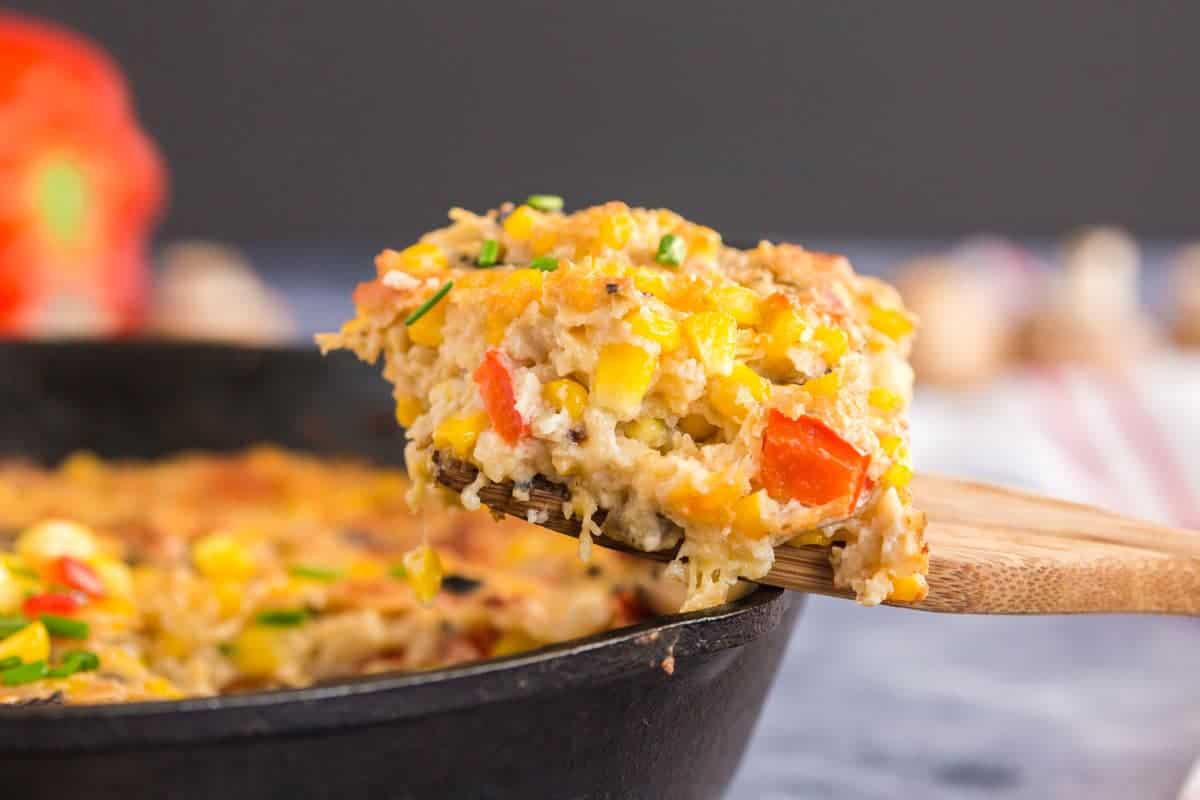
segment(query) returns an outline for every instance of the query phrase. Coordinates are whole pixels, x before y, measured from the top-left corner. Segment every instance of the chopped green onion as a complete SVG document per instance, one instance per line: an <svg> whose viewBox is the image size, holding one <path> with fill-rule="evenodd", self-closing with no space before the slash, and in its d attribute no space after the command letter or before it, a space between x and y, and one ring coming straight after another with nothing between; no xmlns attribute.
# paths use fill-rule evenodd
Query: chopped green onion
<svg viewBox="0 0 1200 800"><path fill-rule="evenodd" d="M476 263L479 268L486 268L494 266L498 263L500 255L500 246L498 241L493 239L487 239L482 242Z"/></svg>
<svg viewBox="0 0 1200 800"><path fill-rule="evenodd" d="M91 671L97 669L100 664L100 659L94 652L86 650L71 650L64 654L60 666L48 670L47 677L64 678L82 671Z"/></svg>
<svg viewBox="0 0 1200 800"><path fill-rule="evenodd" d="M44 614L39 617L50 635L70 638L85 639L89 636L90 627L87 622L57 615Z"/></svg>
<svg viewBox="0 0 1200 800"><path fill-rule="evenodd" d="M554 212L561 211L564 205L563 197L549 194L534 194L527 197L526 204L537 210L547 212Z"/></svg>
<svg viewBox="0 0 1200 800"><path fill-rule="evenodd" d="M411 313L404 321L405 326L411 326L422 318L448 294L453 287L453 281L447 281L437 292L424 303Z"/></svg>
<svg viewBox="0 0 1200 800"><path fill-rule="evenodd" d="M406 568L403 564L394 564L389 571L390 576L397 579L404 580L408 578L408 572Z"/></svg>
<svg viewBox="0 0 1200 800"><path fill-rule="evenodd" d="M36 661L10 668L0 673L0 683L6 686L15 686L30 683L46 677L48 673L48 667L44 660Z"/></svg>
<svg viewBox="0 0 1200 800"><path fill-rule="evenodd" d="M19 665L22 663L22 659L18 656L11 656L0 660L0 671L3 671Z"/></svg>
<svg viewBox="0 0 1200 800"><path fill-rule="evenodd" d="M309 614L306 610L298 609L294 610L273 610L260 612L256 617L256 621L262 625L278 627L293 627L301 625L308 620Z"/></svg>
<svg viewBox="0 0 1200 800"><path fill-rule="evenodd" d="M336 570L304 565L294 565L289 568L289 572L292 576L296 577L322 581L334 581L341 577L341 573Z"/></svg>
<svg viewBox="0 0 1200 800"><path fill-rule="evenodd" d="M219 652L226 657L231 657L236 653L237 649L236 645L232 642L221 642L216 646Z"/></svg>
<svg viewBox="0 0 1200 800"><path fill-rule="evenodd" d="M0 639L5 638L22 629L29 624L29 620L23 617L17 616L13 617L0 617Z"/></svg>
<svg viewBox="0 0 1200 800"><path fill-rule="evenodd" d="M559 263L559 259L552 257L545 256L532 259L528 264L529 268L546 272L552 272L558 269Z"/></svg>
<svg viewBox="0 0 1200 800"><path fill-rule="evenodd" d="M674 234L665 234L660 239L655 258L658 263L669 266L679 266L686 256L686 243L682 238Z"/></svg>
<svg viewBox="0 0 1200 800"><path fill-rule="evenodd" d="M30 568L17 566L9 566L8 569L10 573L18 576L36 580L40 578L39 574Z"/></svg>

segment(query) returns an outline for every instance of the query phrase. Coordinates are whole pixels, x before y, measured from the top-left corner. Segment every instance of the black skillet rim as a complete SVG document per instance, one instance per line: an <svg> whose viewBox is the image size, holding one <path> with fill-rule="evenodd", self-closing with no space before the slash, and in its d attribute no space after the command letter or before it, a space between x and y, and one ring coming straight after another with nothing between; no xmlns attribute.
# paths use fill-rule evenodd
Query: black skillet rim
<svg viewBox="0 0 1200 800"><path fill-rule="evenodd" d="M743 598L711 609L666 617L518 655L441 670L354 677L300 689L283 689L207 698L81 706L32 706L0 710L0 752L5 755L109 750L151 746L165 746L248 737L301 734L386 723L580 686L607 682L635 670L664 669L662 660L737 648L768 633L779 624L792 601L782 590L762 585Z"/></svg>

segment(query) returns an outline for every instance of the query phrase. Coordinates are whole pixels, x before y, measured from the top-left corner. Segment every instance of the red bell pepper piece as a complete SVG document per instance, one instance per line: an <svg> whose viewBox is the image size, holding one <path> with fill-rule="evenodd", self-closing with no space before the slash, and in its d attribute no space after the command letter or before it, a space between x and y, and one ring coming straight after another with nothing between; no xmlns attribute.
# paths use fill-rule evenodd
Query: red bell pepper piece
<svg viewBox="0 0 1200 800"><path fill-rule="evenodd" d="M759 479L763 487L771 497L780 502L795 500L810 506L819 506L844 498L847 510L853 510L863 489L871 455L860 453L821 421L808 415L793 419L772 408L769 414L763 441L761 466Z"/></svg>
<svg viewBox="0 0 1200 800"><path fill-rule="evenodd" d="M515 397L511 374L505 355L500 350L492 349L487 352L483 361L474 373L474 379L479 388L484 406L493 427L508 444L515 445L528 431L528 425L515 407Z"/></svg>
<svg viewBox="0 0 1200 800"><path fill-rule="evenodd" d="M49 592L27 597L22 606L22 610L25 616L31 619L36 619L43 614L60 615L72 614L82 607L83 602L78 596L71 594Z"/></svg>
<svg viewBox="0 0 1200 800"><path fill-rule="evenodd" d="M102 597L105 592L103 581L95 571L86 563L76 558L69 556L61 556L52 562L49 572L50 581L64 585L68 588L77 590L91 597Z"/></svg>

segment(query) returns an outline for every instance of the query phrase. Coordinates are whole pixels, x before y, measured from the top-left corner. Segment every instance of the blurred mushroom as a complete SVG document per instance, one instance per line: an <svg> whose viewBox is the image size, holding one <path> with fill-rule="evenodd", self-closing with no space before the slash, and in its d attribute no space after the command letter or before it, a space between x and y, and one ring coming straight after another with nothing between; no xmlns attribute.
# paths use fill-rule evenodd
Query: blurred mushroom
<svg viewBox="0 0 1200 800"><path fill-rule="evenodd" d="M1169 277L1169 303L1172 314L1174 339L1182 346L1200 347L1200 242L1185 247L1179 252L1174 260Z"/></svg>
<svg viewBox="0 0 1200 800"><path fill-rule="evenodd" d="M961 388L989 381L1001 371L1010 353L1011 327L1001 306L990 296L988 287L975 272L945 258L926 258L913 261L901 267L896 282L906 304L921 320L911 359L919 382Z"/></svg>
<svg viewBox="0 0 1200 800"><path fill-rule="evenodd" d="M1129 234L1117 228L1097 227L1080 230L1064 242L1061 258L1063 267L1048 283L1045 304L1027 320L1023 346L1031 359L1044 363L1079 362L1105 367L1119 367L1154 349L1160 341L1153 323L1140 309L1138 299L1140 256L1136 243Z"/></svg>
<svg viewBox="0 0 1200 800"><path fill-rule="evenodd" d="M237 250L219 243L193 241L174 243L165 248L160 259L161 268L155 288L151 316L151 332L166 337L257 344L277 343L291 338L294 332L293 322L283 301L259 278L246 258Z"/></svg>

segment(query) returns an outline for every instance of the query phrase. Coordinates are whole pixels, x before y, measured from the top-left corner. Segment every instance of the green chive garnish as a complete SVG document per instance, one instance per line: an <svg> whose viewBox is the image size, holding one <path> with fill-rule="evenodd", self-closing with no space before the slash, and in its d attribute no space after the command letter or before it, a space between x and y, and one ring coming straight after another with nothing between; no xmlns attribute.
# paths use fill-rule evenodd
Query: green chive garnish
<svg viewBox="0 0 1200 800"><path fill-rule="evenodd" d="M24 567L17 567L9 566L8 568L11 573L19 576L36 580L40 578L39 574L34 570Z"/></svg>
<svg viewBox="0 0 1200 800"><path fill-rule="evenodd" d="M64 654L59 667L49 669L47 674L49 677L64 678L82 671L91 671L97 669L100 664L100 659L94 652L86 650L71 650Z"/></svg>
<svg viewBox="0 0 1200 800"><path fill-rule="evenodd" d="M499 262L500 252L500 246L498 241L493 239L487 239L482 242L476 263L478 267L485 268L494 266Z"/></svg>
<svg viewBox="0 0 1200 800"><path fill-rule="evenodd" d="M0 671L3 671L19 665L22 663L22 659L18 656L13 656L0 660Z"/></svg>
<svg viewBox="0 0 1200 800"><path fill-rule="evenodd" d="M48 668L44 659L12 667L0 673L0 683L6 686L15 686L30 683L46 677L48 673Z"/></svg>
<svg viewBox="0 0 1200 800"><path fill-rule="evenodd" d="M39 617L50 635L68 638L84 639L88 637L90 628L87 622L56 615L43 614Z"/></svg>
<svg viewBox="0 0 1200 800"><path fill-rule="evenodd" d="M673 234L665 234L660 239L655 258L658 263L669 266L679 266L686 256L686 243L682 238Z"/></svg>
<svg viewBox="0 0 1200 800"><path fill-rule="evenodd" d="M528 264L529 268L546 272L553 272L558 268L559 262L557 258L545 256L532 259Z"/></svg>
<svg viewBox="0 0 1200 800"><path fill-rule="evenodd" d="M18 616L14 617L0 617L0 639L5 638L22 629L29 624L29 620L23 617Z"/></svg>
<svg viewBox="0 0 1200 800"><path fill-rule="evenodd" d="M304 565L294 565L289 568L289 572L292 576L296 577L322 581L334 581L341 577L341 573L336 570Z"/></svg>
<svg viewBox="0 0 1200 800"><path fill-rule="evenodd" d="M527 197L526 204L537 210L547 212L554 212L561 211L564 205L563 197L549 194L534 194Z"/></svg>
<svg viewBox="0 0 1200 800"><path fill-rule="evenodd" d="M391 567L389 571L390 576L397 579L404 580L408 579L408 574L407 570L403 564L396 564Z"/></svg>
<svg viewBox="0 0 1200 800"><path fill-rule="evenodd" d="M260 612L256 617L256 621L261 625L277 627L293 627L301 625L307 621L309 616L308 611L301 609L295 610L273 610Z"/></svg>
<svg viewBox="0 0 1200 800"><path fill-rule="evenodd" d="M405 319L404 324L410 326L417 322L444 298L450 291L453 287L453 281L447 281L432 297L416 309Z"/></svg>
<svg viewBox="0 0 1200 800"><path fill-rule="evenodd" d="M222 642L217 645L218 651L227 658L235 655L237 648L235 644L231 642Z"/></svg>

